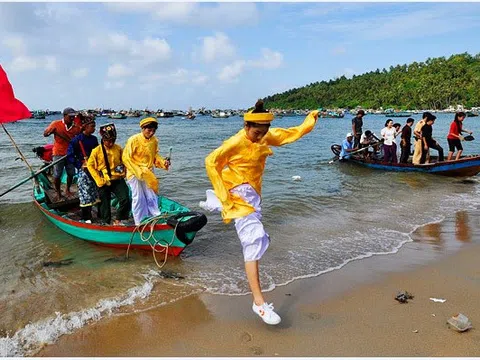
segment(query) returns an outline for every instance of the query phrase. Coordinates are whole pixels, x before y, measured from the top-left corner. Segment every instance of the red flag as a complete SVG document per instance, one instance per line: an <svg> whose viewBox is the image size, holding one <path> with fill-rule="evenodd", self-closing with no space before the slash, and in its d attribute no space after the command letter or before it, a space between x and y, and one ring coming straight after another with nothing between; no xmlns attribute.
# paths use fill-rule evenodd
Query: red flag
<svg viewBox="0 0 480 360"><path fill-rule="evenodd" d="M30 118L31 117L31 113L27 107L20 101L16 99L14 95L13 88L9 81L6 73L0 64L0 123L6 123L18 120Z"/></svg>

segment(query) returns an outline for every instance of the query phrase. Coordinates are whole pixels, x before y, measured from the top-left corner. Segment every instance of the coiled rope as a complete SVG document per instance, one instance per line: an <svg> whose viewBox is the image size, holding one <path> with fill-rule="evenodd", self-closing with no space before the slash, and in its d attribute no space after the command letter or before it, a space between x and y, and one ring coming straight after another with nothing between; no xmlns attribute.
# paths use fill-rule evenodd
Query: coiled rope
<svg viewBox="0 0 480 360"><path fill-rule="evenodd" d="M173 214L160 214L160 215L152 217L140 224L136 226L131 235L128 247L126 253L126 260L129 256L129 250L133 240L135 233L138 232L140 236L140 240L143 242L148 242L148 243L152 249L152 254L155 262L157 266L161 269L165 264L167 260L168 256L168 248L173 244L176 234L177 227L179 222L175 225L171 241L167 242L156 238L155 235L155 227L160 220L165 219ZM165 254L162 264L160 265L156 257L156 253L161 253L164 252ZM148 231L147 227L151 227ZM147 235L144 233L147 232Z"/></svg>

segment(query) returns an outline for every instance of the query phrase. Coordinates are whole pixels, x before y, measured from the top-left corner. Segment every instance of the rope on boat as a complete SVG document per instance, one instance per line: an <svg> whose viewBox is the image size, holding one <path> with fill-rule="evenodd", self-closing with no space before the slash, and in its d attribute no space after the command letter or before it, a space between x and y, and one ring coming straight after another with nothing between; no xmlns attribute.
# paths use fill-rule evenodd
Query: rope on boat
<svg viewBox="0 0 480 360"><path fill-rule="evenodd" d="M179 223L179 221L176 225L174 229L171 241L164 244L160 240L156 238L154 233L155 227L160 220L168 218L172 214L161 214L150 218L146 221L136 226L131 235L127 249L126 254L126 260L129 256L129 250L133 240L135 233L138 232L140 236L141 242L148 242L148 243L152 249L152 254L155 262L157 266L161 269L165 264L167 260L168 256L168 248L173 244L176 234L177 227ZM159 263L156 257L156 253L161 253L165 252L164 260L161 265ZM146 229L148 234L149 232L148 237L144 235ZM147 230L147 226L150 226L150 230ZM157 251L157 245L161 249Z"/></svg>

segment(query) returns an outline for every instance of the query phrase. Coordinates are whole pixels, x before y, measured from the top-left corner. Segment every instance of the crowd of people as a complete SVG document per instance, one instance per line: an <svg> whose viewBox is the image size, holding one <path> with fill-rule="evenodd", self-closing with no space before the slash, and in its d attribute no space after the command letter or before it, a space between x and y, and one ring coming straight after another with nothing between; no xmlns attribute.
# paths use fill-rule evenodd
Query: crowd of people
<svg viewBox="0 0 480 360"><path fill-rule="evenodd" d="M342 144L339 157L341 160L348 159L354 154L365 159L393 164L401 163L406 164L410 162L410 155L412 155L411 163L416 165L430 163L430 149L436 150L438 154L437 158L439 162L445 161L444 156L444 151L437 140L433 138L433 126L437 117L429 112L424 112L420 121L413 127L414 119L408 118L402 129L401 123L394 123L392 119L388 119L385 123L385 127L380 132L380 138L369 130L362 132L363 119L365 112L360 109L352 120L352 132L347 133L346 137ZM463 151L462 142L465 138L462 133L473 134L468 130L463 128L463 122L467 116L464 112L457 112L450 126L447 138L449 149L447 161L454 159L459 160ZM411 152L412 142L412 130L413 128L414 147L413 155ZM400 145L400 154L399 159L396 151ZM369 151L370 147L374 151Z"/></svg>
<svg viewBox="0 0 480 360"><path fill-rule="evenodd" d="M44 131L44 137L54 135L53 153L52 161L55 162L53 174L56 197L51 201L56 202L76 196L70 191L75 174L77 174L78 195L81 211L81 220L87 223L92 223L92 206L98 205L99 224L125 225L131 211L135 225L139 225L144 218L160 215L157 198L159 183L153 171L153 166L168 170L171 161L160 156L158 152L159 145L155 133L158 127L157 119L150 117L140 121L141 132L129 138L124 149L116 143L117 133L115 125L112 123L101 126L99 130L100 143L94 133L96 128L95 117L88 115L82 115L70 107L63 110L63 119L53 121ZM118 203L115 219L112 223L112 214L111 207L112 192ZM61 180L64 169L67 175L65 195L61 193Z"/></svg>

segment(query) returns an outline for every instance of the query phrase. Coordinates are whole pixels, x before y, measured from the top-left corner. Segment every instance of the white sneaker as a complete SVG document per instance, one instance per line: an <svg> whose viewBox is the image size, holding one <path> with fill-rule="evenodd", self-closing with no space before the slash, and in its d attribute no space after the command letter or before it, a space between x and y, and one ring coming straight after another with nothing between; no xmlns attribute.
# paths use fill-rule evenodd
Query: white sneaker
<svg viewBox="0 0 480 360"><path fill-rule="evenodd" d="M252 308L255 313L260 316L262 320L266 323L270 325L275 325L280 324L281 320L280 316L276 313L275 314L273 304L269 304L265 303L259 306L257 306L254 302Z"/></svg>

